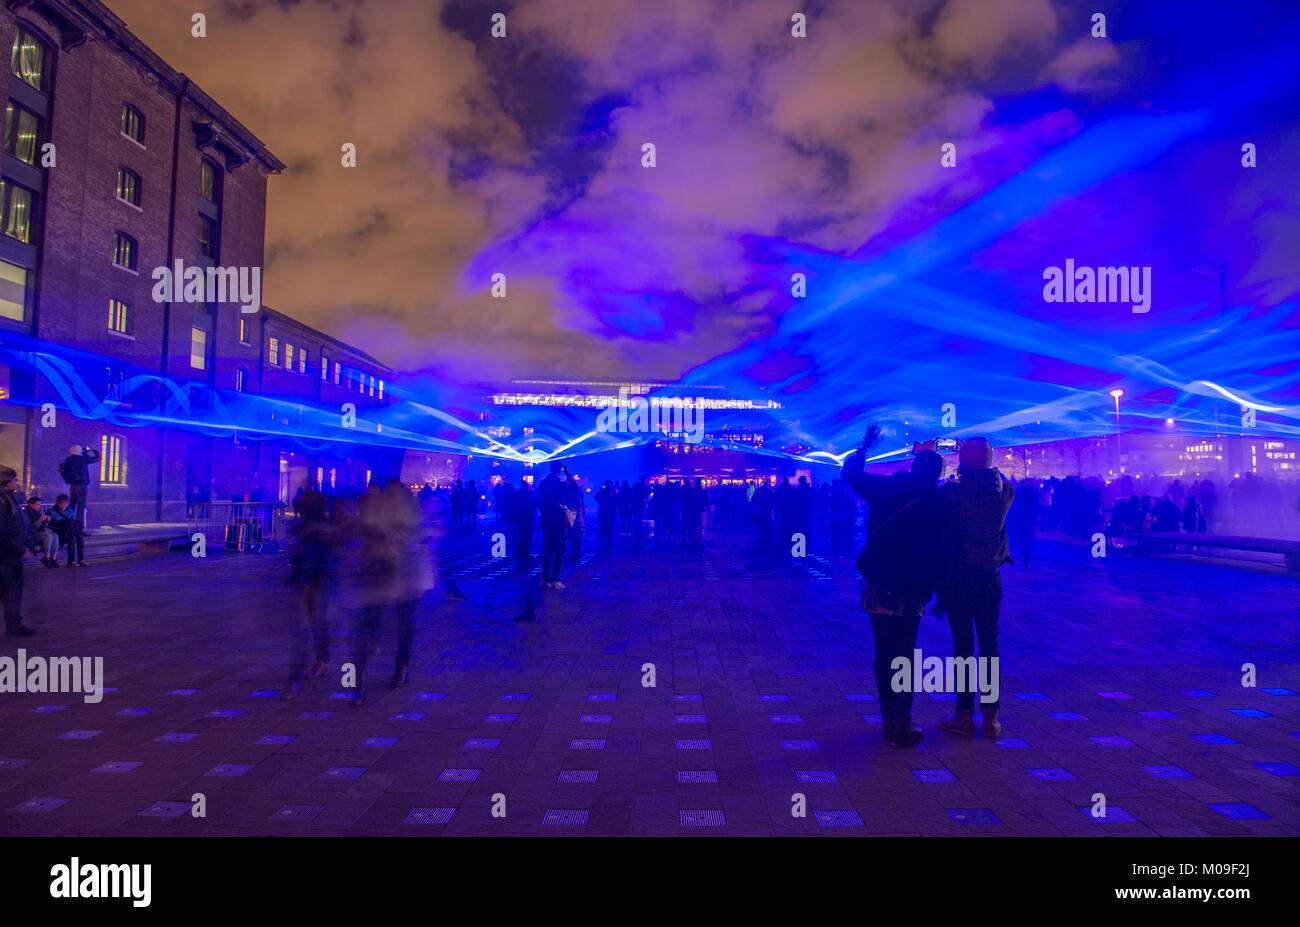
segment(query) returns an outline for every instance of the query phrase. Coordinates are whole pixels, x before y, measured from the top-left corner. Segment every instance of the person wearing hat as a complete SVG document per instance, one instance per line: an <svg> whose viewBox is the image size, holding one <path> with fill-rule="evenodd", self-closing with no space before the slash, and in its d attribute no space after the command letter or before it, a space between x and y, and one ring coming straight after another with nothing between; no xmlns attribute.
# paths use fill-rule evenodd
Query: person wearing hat
<svg viewBox="0 0 1300 927"><path fill-rule="evenodd" d="M22 567L27 529L27 523L22 511L23 505L15 486L16 470L6 466L0 466L0 604L3 608L6 637L30 637L35 631L22 625L21 604L23 586Z"/></svg>
<svg viewBox="0 0 1300 927"><path fill-rule="evenodd" d="M89 465L99 460L100 455L94 448L74 445L69 448L69 455L59 466L60 474L69 486L70 503L80 524L85 527L85 508L90 480Z"/></svg>

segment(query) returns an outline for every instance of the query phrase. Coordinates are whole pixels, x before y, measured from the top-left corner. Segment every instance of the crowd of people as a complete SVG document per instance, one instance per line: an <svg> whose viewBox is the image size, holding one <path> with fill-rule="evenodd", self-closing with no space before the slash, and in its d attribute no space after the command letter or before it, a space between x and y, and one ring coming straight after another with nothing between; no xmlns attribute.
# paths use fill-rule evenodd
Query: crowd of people
<svg viewBox="0 0 1300 927"><path fill-rule="evenodd" d="M0 605L4 610L5 637L28 637L36 632L26 625L22 615L23 563L28 555L39 557L43 566L48 569L58 568L58 555L61 549L66 551L68 566L86 567L84 544L86 503L90 479L89 466L100 458L93 448L74 445L58 467L59 475L68 486L68 492L57 494L53 503L47 506L37 493L24 494L18 484L18 474L12 467L0 466Z"/></svg>

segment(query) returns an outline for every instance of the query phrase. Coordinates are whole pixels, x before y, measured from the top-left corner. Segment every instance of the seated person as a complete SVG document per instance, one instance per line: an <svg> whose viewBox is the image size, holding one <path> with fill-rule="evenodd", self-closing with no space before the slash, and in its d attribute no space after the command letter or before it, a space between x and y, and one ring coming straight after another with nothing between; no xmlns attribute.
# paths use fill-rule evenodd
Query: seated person
<svg viewBox="0 0 1300 927"><path fill-rule="evenodd" d="M32 496L22 510L26 524L25 547L33 553L41 556L42 564L48 568L57 567L55 553L57 552L58 538L49 527L50 518L41 510L41 499L37 496Z"/></svg>
<svg viewBox="0 0 1300 927"><path fill-rule="evenodd" d="M75 555L77 566L87 566L84 557L84 528L76 516L76 512L70 505L70 497L66 494L59 494L54 505L48 512L49 524L51 531L68 551L68 567L73 565ZM52 565L57 566L57 560Z"/></svg>

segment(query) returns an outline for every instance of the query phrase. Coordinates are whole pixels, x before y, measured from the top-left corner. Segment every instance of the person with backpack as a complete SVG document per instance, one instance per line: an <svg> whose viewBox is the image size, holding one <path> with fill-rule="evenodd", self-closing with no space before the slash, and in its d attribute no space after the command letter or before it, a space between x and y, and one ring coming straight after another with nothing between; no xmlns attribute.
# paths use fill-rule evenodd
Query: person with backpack
<svg viewBox="0 0 1300 927"><path fill-rule="evenodd" d="M870 614L874 643L874 668L885 741L892 746L911 746L921 742L922 731L911 719L913 696L910 685L898 693L892 687L895 659L904 658L909 666L913 660L921 618L935 588L941 539L936 535L939 491L938 485L944 466L941 455L925 448L916 453L909 470L900 470L888 476L864 473L865 451L879 439L880 428L871 425L859 450L847 459L841 475L849 487L868 504L867 541L856 563L866 583L861 607Z"/></svg>
<svg viewBox="0 0 1300 927"><path fill-rule="evenodd" d="M59 474L69 486L70 504L84 531L86 523L85 510L90 479L88 465L101 459L99 453L93 448L74 445L69 448L69 456L59 464Z"/></svg>

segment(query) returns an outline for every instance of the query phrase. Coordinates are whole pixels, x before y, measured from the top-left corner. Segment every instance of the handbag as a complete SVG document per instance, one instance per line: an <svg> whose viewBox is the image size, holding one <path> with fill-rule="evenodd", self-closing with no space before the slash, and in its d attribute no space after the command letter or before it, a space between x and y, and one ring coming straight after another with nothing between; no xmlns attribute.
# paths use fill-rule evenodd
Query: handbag
<svg viewBox="0 0 1300 927"><path fill-rule="evenodd" d="M576 510L567 506L562 506L565 515L566 525L572 528L576 520L577 514Z"/></svg>

